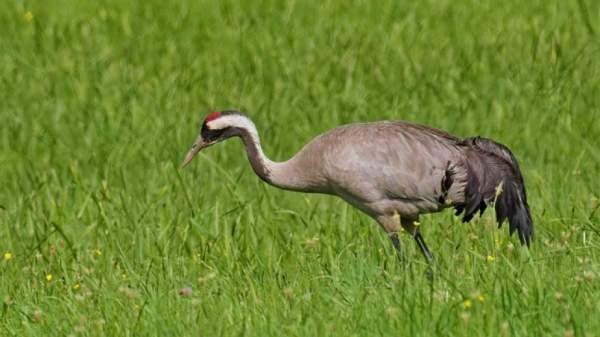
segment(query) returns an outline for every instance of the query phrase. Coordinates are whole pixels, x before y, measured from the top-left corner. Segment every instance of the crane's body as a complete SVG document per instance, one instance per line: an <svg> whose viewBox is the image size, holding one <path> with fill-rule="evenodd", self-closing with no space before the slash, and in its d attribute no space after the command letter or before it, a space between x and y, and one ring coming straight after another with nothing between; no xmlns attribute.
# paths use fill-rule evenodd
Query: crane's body
<svg viewBox="0 0 600 337"><path fill-rule="evenodd" d="M308 166L312 167L309 179L315 182L314 191L337 195L371 216L398 213L406 217L416 217L420 214L436 212L448 206L447 201L452 199L460 203L464 198L462 191L463 183L455 183L449 191L444 191L441 184L450 165L456 167L461 165L461 156L464 151L458 139L429 128L401 121L384 121L371 123L352 124L336 128L318 137L310 142L291 159L295 165ZM313 153L320 153L316 158Z"/></svg>
<svg viewBox="0 0 600 337"><path fill-rule="evenodd" d="M430 260L431 256L415 224L420 214L436 212L453 206L459 214L464 212L463 220L468 222L477 211L482 212L495 201L496 213L500 225L508 217L511 233L517 229L521 243L529 244L533 229L522 178L516 160L505 146L480 137L461 139L438 129L403 121L387 121L351 124L336 128L317 137L308 143L292 158L283 162L274 162L265 157L256 128L250 120L238 112L215 112L206 118L199 137L186 158L184 166L203 148L230 137L238 136L243 140L253 169L260 178L272 185L289 190L336 195L375 219L391 236L394 244L399 250L399 242L396 233L404 229L415 237L424 255Z"/></svg>

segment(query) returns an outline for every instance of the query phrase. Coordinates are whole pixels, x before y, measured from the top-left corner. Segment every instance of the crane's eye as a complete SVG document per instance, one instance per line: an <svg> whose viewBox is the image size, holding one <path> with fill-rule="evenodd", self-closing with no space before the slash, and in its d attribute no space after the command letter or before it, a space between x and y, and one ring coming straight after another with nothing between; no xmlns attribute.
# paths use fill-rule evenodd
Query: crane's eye
<svg viewBox="0 0 600 337"><path fill-rule="evenodd" d="M216 130L210 129L204 124L201 130L201 134L203 139L207 141L214 141L219 139L223 133L225 129L218 129Z"/></svg>

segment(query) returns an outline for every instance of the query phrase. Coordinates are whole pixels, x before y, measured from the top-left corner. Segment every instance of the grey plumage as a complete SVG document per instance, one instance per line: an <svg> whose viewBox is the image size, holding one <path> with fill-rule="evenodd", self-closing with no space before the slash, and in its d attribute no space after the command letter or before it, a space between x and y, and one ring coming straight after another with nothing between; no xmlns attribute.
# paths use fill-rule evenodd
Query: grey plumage
<svg viewBox="0 0 600 337"><path fill-rule="evenodd" d="M463 221L469 221L477 211L482 212L495 201L496 214L499 226L508 218L510 233L517 231L522 244L529 244L533 233L533 225L529 211L523 179L516 160L508 148L491 140L477 137L461 139L440 130L404 121L386 121L346 125L336 128L317 137L308 143L295 155L287 161L279 163L270 161L262 151L259 138L254 125L249 119L237 112L225 112L203 123L203 131L197 141L198 146L191 150L183 164L187 164L200 149L230 137L239 136L245 144L250 161L255 172L265 181L280 188L297 191L329 194L338 196L378 221L387 232L392 234L404 229L413 234L428 259L430 255L415 224L420 214L437 212L449 207L454 207L458 214L463 214Z"/></svg>

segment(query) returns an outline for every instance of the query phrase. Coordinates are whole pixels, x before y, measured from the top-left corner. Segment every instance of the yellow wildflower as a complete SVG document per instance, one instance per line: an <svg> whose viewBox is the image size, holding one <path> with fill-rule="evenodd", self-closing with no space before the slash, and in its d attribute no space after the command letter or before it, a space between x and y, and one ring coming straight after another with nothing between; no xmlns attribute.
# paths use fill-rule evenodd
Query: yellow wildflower
<svg viewBox="0 0 600 337"><path fill-rule="evenodd" d="M50 282L53 280L53 275L49 273L49 274L46 275L46 279L49 283Z"/></svg>
<svg viewBox="0 0 600 337"><path fill-rule="evenodd" d="M485 297L482 295L480 294L476 297L479 302L483 303L485 301Z"/></svg>
<svg viewBox="0 0 600 337"><path fill-rule="evenodd" d="M4 253L3 257L4 261L8 261L12 259L13 257L12 253L7 251L7 252Z"/></svg>
<svg viewBox="0 0 600 337"><path fill-rule="evenodd" d="M80 283L76 283L73 285L73 289L76 290L80 289Z"/></svg>
<svg viewBox="0 0 600 337"><path fill-rule="evenodd" d="M101 256L102 254L101 250L100 249L96 249L95 251L95 255L97 256Z"/></svg>
<svg viewBox="0 0 600 337"><path fill-rule="evenodd" d="M469 299L465 299L463 302L463 308L468 309L472 307L472 301Z"/></svg>
<svg viewBox="0 0 600 337"><path fill-rule="evenodd" d="M487 258L487 262L489 263L493 263L495 261L495 257L492 255L488 255Z"/></svg>
<svg viewBox="0 0 600 337"><path fill-rule="evenodd" d="M23 19L28 22L31 22L33 20L34 16L31 11L26 11L23 15Z"/></svg>

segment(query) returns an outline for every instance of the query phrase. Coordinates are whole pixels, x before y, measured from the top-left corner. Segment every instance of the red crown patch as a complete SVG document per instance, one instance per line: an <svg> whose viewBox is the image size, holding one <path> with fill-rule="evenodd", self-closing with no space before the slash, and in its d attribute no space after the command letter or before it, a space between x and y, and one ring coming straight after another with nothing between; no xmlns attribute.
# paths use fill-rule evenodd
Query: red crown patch
<svg viewBox="0 0 600 337"><path fill-rule="evenodd" d="M221 113L217 111L211 113L206 117L205 122L209 122L218 118L221 116Z"/></svg>

